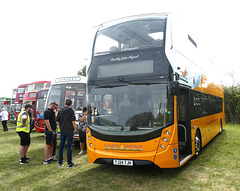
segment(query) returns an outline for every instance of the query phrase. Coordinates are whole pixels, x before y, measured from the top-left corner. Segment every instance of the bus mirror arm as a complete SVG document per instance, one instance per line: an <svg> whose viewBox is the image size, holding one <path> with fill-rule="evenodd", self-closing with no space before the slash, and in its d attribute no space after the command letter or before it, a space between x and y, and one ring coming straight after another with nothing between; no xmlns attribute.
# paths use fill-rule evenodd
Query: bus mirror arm
<svg viewBox="0 0 240 191"><path fill-rule="evenodd" d="M171 79L174 81L178 81L180 77L178 73L176 72L171 74Z"/></svg>
<svg viewBox="0 0 240 191"><path fill-rule="evenodd" d="M178 95L180 93L179 82L177 81L170 81L169 86L170 94L173 95Z"/></svg>
<svg viewBox="0 0 240 191"><path fill-rule="evenodd" d="M178 95L180 93L179 82L178 83L179 78L179 74L176 72L171 74L171 79L172 79L169 84L169 89L170 95Z"/></svg>

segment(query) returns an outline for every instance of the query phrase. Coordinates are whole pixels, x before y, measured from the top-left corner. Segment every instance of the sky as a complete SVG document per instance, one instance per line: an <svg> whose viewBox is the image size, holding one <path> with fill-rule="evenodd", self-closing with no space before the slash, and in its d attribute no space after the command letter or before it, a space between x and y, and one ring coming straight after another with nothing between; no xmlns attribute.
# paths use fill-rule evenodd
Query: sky
<svg viewBox="0 0 240 191"><path fill-rule="evenodd" d="M239 61L240 27L238 26L240 15L238 8L239 4L237 0L150 0L146 1L132 0L123 0L119 1L107 0L87 0L87 1L75 0L0 0L0 92L0 97L11 97L13 89L18 87L18 85L43 80L53 81L57 77L75 75L85 65L89 64L94 35L95 27L102 23L123 17L141 14L152 13L172 12L187 23L185 26L193 38L203 47L206 54L219 69L223 75L223 82L228 85L233 83L233 79L229 77L228 73L233 73L236 78L235 83L240 82L238 75L240 72Z"/></svg>

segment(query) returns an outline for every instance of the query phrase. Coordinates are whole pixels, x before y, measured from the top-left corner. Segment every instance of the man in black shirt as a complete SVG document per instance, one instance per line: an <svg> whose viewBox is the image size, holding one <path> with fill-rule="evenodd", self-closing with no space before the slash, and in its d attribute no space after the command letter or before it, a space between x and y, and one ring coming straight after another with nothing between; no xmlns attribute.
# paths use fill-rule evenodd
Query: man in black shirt
<svg viewBox="0 0 240 191"><path fill-rule="evenodd" d="M76 131L76 121L75 112L71 106L72 106L72 101L69 99L67 99L65 104L66 106L59 111L57 117L57 121L59 122L60 128L60 137L59 156L59 167L62 167L63 165L63 153L66 140L67 140L67 160L68 164L67 168L75 167L78 165L75 165L72 161L72 150L73 138L74 134Z"/></svg>
<svg viewBox="0 0 240 191"><path fill-rule="evenodd" d="M44 150L45 158L45 160L43 164L50 164L50 162L55 161L57 160L53 159L53 154L54 144L56 144L57 134L56 114L56 113L58 109L58 105L56 102L52 102L49 107L45 110L44 115L45 128L46 142L46 146Z"/></svg>

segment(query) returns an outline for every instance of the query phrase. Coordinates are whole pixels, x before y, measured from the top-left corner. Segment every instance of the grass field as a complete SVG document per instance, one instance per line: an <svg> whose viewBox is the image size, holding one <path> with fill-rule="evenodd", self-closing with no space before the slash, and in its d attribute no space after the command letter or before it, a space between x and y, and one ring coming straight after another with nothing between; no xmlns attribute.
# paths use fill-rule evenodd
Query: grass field
<svg viewBox="0 0 240 191"><path fill-rule="evenodd" d="M175 169L161 169L155 166L129 167L122 167L93 164L87 163L87 154L78 156L79 147L76 147L73 152L73 162L79 166L76 168L67 169L66 156L66 149L64 155L64 168L58 168L56 163L48 165L43 165L44 157L43 151L45 144L45 140L43 135L35 132L31 134L31 143L28 154L31 160L29 165L19 165L19 138L13 125L9 124L9 132L4 133L1 125L0 134L0 190L82 190L98 190L102 191L109 190L127 190L131 191L152 190L166 191L189 190L202 190L200 191L214 190L219 191L240 190L240 125L234 125L228 124L223 133L212 140L202 151L199 157L191 160L181 168Z"/></svg>

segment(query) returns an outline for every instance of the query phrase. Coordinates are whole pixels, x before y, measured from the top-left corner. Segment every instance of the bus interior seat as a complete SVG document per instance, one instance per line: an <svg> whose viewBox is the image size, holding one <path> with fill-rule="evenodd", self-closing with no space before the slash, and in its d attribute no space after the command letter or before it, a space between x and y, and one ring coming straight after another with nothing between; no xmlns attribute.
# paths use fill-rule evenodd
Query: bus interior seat
<svg viewBox="0 0 240 191"><path fill-rule="evenodd" d="M116 46L112 46L111 48L110 46L110 52L114 52L119 50L118 49Z"/></svg>
<svg viewBox="0 0 240 191"><path fill-rule="evenodd" d="M131 48L130 47L130 45L129 44L125 44L122 46L122 50L127 49Z"/></svg>

